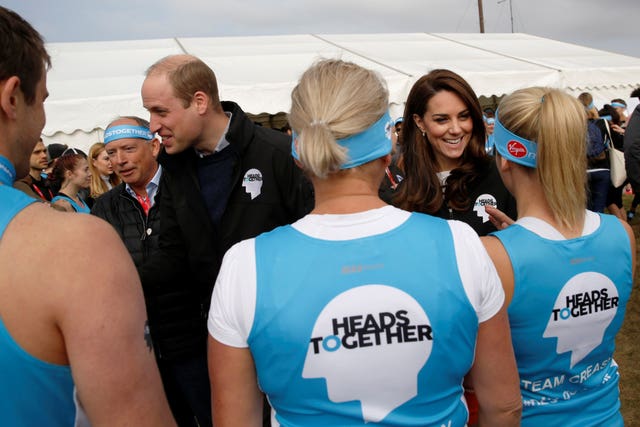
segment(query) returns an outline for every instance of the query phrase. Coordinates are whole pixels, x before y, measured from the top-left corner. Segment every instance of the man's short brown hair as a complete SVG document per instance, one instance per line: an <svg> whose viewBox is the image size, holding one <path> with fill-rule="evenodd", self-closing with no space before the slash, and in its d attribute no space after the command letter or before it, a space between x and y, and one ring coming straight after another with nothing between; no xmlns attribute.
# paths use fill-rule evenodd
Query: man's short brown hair
<svg viewBox="0 0 640 427"><path fill-rule="evenodd" d="M189 55L174 55L163 58L147 69L146 76L157 74L166 74L176 97L183 101L183 105L185 108L189 106L196 92L201 91L208 95L214 107L218 106L220 102L216 77L212 69L205 63L197 57Z"/></svg>
<svg viewBox="0 0 640 427"><path fill-rule="evenodd" d="M16 13L9 9L0 6L0 82L16 75L20 80L20 87L28 104L33 104L36 96L36 88L46 68L51 67L51 60L45 48L42 36L26 21Z"/></svg>

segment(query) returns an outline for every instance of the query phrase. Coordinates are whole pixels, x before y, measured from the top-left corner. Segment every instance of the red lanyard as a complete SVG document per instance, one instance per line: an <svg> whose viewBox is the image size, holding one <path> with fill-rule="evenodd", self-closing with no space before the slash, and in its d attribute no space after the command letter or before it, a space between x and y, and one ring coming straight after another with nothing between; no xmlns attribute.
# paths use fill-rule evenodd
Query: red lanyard
<svg viewBox="0 0 640 427"><path fill-rule="evenodd" d="M385 170L386 174L389 179L391 183L391 188L395 190L397 188L398 184L394 179L392 174L388 167Z"/></svg>
<svg viewBox="0 0 640 427"><path fill-rule="evenodd" d="M148 197L144 198L136 193L135 193L138 201L142 207L145 213L145 215L148 215L149 210L151 206L150 199L150 197Z"/></svg>
<svg viewBox="0 0 640 427"><path fill-rule="evenodd" d="M45 200L46 201L51 199L47 199L38 187L37 185L33 184L32 187L35 192L37 192L41 199ZM50 189L48 191L52 198L53 196Z"/></svg>

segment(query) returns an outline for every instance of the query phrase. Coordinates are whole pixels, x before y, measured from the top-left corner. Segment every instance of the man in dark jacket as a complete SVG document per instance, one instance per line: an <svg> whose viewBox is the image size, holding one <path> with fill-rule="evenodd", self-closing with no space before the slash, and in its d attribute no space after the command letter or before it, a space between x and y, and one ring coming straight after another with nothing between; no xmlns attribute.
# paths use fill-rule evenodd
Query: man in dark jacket
<svg viewBox="0 0 640 427"><path fill-rule="evenodd" d="M204 62L188 54L166 57L150 67L142 87L143 104L150 114L150 130L163 138L159 161L163 168L161 200L161 214L162 220L159 251L140 269L143 288L169 284L177 290L188 289L192 298L183 302L192 306L199 320L179 344L185 355L183 382L185 387L195 391L192 403L200 425L210 425L210 402L206 358L206 316L213 286L225 251L235 243L296 220L310 210L310 193L290 154L291 141L285 134L254 125L236 103L220 102L215 74Z"/></svg>
<svg viewBox="0 0 640 427"><path fill-rule="evenodd" d="M53 197L53 194L42 175L41 172L48 167L47 150L41 138L40 138L33 150L30 159L30 169L29 174L14 183L14 187L24 192L32 197L49 203Z"/></svg>
<svg viewBox="0 0 640 427"><path fill-rule="evenodd" d="M139 117L121 117L109 124L105 131L105 149L122 183L105 193L95 201L91 213L107 221L113 226L124 243L138 269L149 259L158 247L160 226L159 184L162 170L156 159L160 149L160 141L149 131L149 122ZM189 308L175 303L188 297L188 288L177 289L167 286L155 286L143 288L149 321L150 332L165 391L174 416L180 425L191 425L194 417L175 378L175 363L180 364L180 354L174 354L175 340L180 340L185 331L180 328L184 321L191 316L197 320Z"/></svg>

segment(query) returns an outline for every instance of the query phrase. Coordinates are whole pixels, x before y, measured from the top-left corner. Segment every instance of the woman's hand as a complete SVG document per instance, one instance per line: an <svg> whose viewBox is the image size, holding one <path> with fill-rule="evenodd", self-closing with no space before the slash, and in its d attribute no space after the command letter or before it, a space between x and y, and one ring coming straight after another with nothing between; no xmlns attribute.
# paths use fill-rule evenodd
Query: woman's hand
<svg viewBox="0 0 640 427"><path fill-rule="evenodd" d="M487 205L486 204L485 209L487 214L489 214L489 219L493 225L498 229L496 230L501 230L506 228L510 225L514 223L515 221L503 212L497 208Z"/></svg>

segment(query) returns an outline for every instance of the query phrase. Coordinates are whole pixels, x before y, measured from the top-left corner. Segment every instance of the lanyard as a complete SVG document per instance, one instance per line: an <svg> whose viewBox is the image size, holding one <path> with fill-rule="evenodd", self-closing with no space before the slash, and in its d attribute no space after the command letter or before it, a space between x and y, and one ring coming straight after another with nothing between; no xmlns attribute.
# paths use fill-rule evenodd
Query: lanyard
<svg viewBox="0 0 640 427"><path fill-rule="evenodd" d="M51 190L47 190L50 196L51 196L48 200L45 196L35 183L31 186L35 192L37 192L40 198L46 201L51 199L53 196L51 192Z"/></svg>
<svg viewBox="0 0 640 427"><path fill-rule="evenodd" d="M391 183L391 188L395 190L397 188L398 184L394 179L392 174L388 167L385 170L385 172L387 176Z"/></svg>
<svg viewBox="0 0 640 427"><path fill-rule="evenodd" d="M142 207L146 216L147 215L151 206L150 196L145 198L135 193L138 201Z"/></svg>
<svg viewBox="0 0 640 427"><path fill-rule="evenodd" d="M16 172L14 167L12 163L4 156L0 155L0 183L6 185L12 186L15 180L16 176Z"/></svg>

